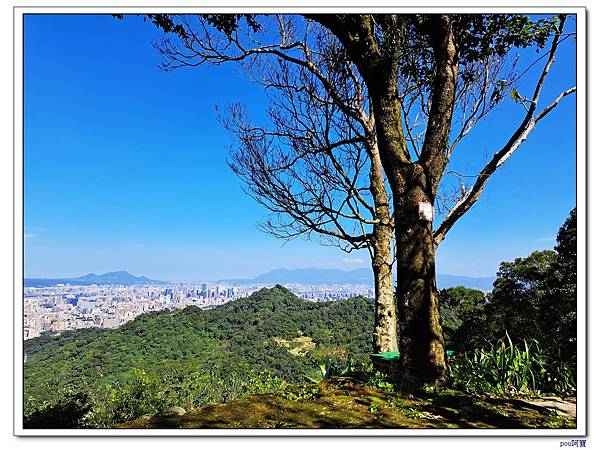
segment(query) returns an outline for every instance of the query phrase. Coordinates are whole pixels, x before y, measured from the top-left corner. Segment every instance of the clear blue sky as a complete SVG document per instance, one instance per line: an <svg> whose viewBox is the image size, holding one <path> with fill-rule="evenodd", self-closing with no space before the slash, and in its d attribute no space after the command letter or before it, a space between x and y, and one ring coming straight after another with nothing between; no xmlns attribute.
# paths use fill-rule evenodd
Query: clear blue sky
<svg viewBox="0 0 600 450"><path fill-rule="evenodd" d="M214 107L236 100L246 104L254 117L263 114L265 103L263 92L232 65L163 72L155 67L159 59L150 42L159 35L152 25L132 17L120 22L109 16L28 15L25 19L25 153L25 276L30 277L62 277L121 270L158 279L177 281L196 281L230 277L253 276L274 268L322 267L352 269L369 265L367 254L351 255L302 239L286 244L257 230L256 223L266 212L242 192L240 183L226 165L228 136L217 122ZM477 206L454 227L438 251L437 272L473 276L495 275L499 262L525 256L535 249L552 248L557 230L575 204L575 98L573 94L548 116L504 167L495 174ZM509 103L491 117L456 151L462 167L478 168L486 151L490 157L508 137L522 112ZM544 103L575 83L574 44L569 40L560 50L542 97ZM529 81L525 79L521 88L526 93Z"/></svg>

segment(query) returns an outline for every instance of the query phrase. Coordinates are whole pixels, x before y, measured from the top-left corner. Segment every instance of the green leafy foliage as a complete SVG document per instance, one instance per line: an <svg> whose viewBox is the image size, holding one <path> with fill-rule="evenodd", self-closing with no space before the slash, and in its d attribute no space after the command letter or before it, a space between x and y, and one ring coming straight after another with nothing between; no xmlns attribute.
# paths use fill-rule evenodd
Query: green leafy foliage
<svg viewBox="0 0 600 450"><path fill-rule="evenodd" d="M372 365L369 365L365 371L366 375L365 384L372 387L384 392L392 392L395 390L393 380L390 374L384 373L374 369Z"/></svg>
<svg viewBox="0 0 600 450"><path fill-rule="evenodd" d="M134 369L124 382L117 386L110 384L102 385L89 394L89 411L81 417L78 425L82 427L105 428L148 414L163 413L173 406L180 406L187 410L197 408L207 404L224 403L255 394L280 392L284 388L284 384L280 379L265 372L258 373L252 370L246 372L236 371L225 374L214 372L202 374L195 372L188 374L177 380L169 379L168 375L163 377L149 375L142 370Z"/></svg>
<svg viewBox="0 0 600 450"><path fill-rule="evenodd" d="M472 352L468 352L454 359L451 364L452 378L452 384L456 387L470 391L506 396L525 393L554 392L560 394L571 394L575 386L572 372L567 364L553 361L545 354L538 342L534 340L530 345L524 340L522 348L515 346L507 334L506 339L499 341L497 345L476 349Z"/></svg>
<svg viewBox="0 0 600 450"><path fill-rule="evenodd" d="M532 47L538 51L545 45L552 33L556 31L559 18L555 16L551 17L531 16L519 14L452 14L451 17L453 32L459 51L460 64L459 76L468 83L474 76L469 67L470 63L507 55L510 49ZM427 23L428 15L407 15L403 17L400 37L411 50L400 55L399 69L402 75L420 80L423 89L430 90L435 70L434 54L431 50L429 37L423 30L423 25ZM505 85L498 85L490 100L494 103L499 103L505 91Z"/></svg>
<svg viewBox="0 0 600 450"><path fill-rule="evenodd" d="M448 345L463 353L453 361L453 378L458 385L478 391L505 394L511 391L529 390L565 394L575 389L576 367L576 212L574 208L558 233L555 250L536 251L527 257L501 263L493 291L484 300L481 295L465 300L465 291L454 289L440 292L440 303L444 329ZM490 345L490 342L500 342L497 346Z"/></svg>
<svg viewBox="0 0 600 450"><path fill-rule="evenodd" d="M491 14L487 15L475 14L463 14L454 16L453 24L456 29L463 60L471 61L494 55L503 56L512 48L521 48L530 46L541 47L545 44L552 32L556 31L559 18L555 16L551 18L530 16L518 14Z"/></svg>
<svg viewBox="0 0 600 450"><path fill-rule="evenodd" d="M555 358L565 361L569 360L575 364L576 358L576 348L577 326L576 316L577 306L577 274L576 209L573 209L565 222L560 229L557 236L556 259L549 274L546 284L547 293L540 302L539 319L544 324L543 331L543 341Z"/></svg>
<svg viewBox="0 0 600 450"><path fill-rule="evenodd" d="M77 428L81 425L83 417L90 411L91 407L87 394L80 392L75 392L68 388L63 388L54 393L57 400L52 401L42 400L33 408L30 402L25 404L25 419L24 424L25 428L51 428L60 429Z"/></svg>
<svg viewBox="0 0 600 450"><path fill-rule="evenodd" d="M454 312L445 325L449 329L450 341L453 349L461 351L484 347L490 342L496 342L507 334L520 346L525 341L538 341L551 358L571 365L574 370L576 353L576 212L574 209L558 234L555 250L536 251L524 258L518 258L511 262L501 263L493 289L484 302L469 311ZM444 305L442 301L442 315L444 315Z"/></svg>
<svg viewBox="0 0 600 450"><path fill-rule="evenodd" d="M465 350L471 348L481 347L488 342L494 342L502 338L507 333L517 342L535 339L543 343L542 335L545 324L538 316L543 299L549 294L546 285L548 273L556 259L556 254L551 251L537 251L524 258L517 258L514 262L502 262L492 291L489 295L484 306L473 310L462 318L463 322L454 333L454 343L457 350Z"/></svg>
<svg viewBox="0 0 600 450"><path fill-rule="evenodd" d="M452 349L456 349L457 331L462 325L465 320L474 314L474 312L482 309L485 303L485 293L479 290L460 286L443 289L438 292L438 300L440 307L440 312L445 341L448 348Z"/></svg>

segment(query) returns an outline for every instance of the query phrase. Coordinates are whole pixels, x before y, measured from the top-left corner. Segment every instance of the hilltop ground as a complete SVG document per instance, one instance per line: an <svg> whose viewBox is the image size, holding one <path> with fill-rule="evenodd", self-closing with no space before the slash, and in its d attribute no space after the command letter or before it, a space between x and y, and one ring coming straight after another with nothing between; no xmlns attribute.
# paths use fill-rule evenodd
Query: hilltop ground
<svg viewBox="0 0 600 450"><path fill-rule="evenodd" d="M446 390L417 397L387 392L365 386L352 377L337 377L317 385L299 386L278 395L256 395L224 404L211 405L192 411L158 415L147 415L119 425L118 428L505 428L572 428L576 426L572 400L548 399L543 400L498 398L468 395L455 391Z"/></svg>

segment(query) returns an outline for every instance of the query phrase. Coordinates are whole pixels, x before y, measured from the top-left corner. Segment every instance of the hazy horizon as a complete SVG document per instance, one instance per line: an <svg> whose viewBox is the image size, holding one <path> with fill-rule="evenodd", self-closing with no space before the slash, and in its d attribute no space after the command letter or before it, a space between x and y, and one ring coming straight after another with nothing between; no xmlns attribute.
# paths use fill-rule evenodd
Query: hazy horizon
<svg viewBox="0 0 600 450"><path fill-rule="evenodd" d="M237 280L251 280L258 277L272 272L281 271L325 270L335 270L345 272L353 272L359 270L365 270L369 271L370 267L362 267L351 269L323 268L313 267L297 267L293 268L277 267L264 272L259 273L251 276L223 277L215 279L198 278L191 280L172 280L157 278L151 275L144 273L134 273L126 269L117 269L104 272L93 271L84 273L56 276L25 276L26 279L69 279L78 278L91 274L100 276L112 273L118 273L123 272L138 277L144 277L156 281L161 281L171 283L185 283L208 282L230 281ZM495 274L480 276L473 276L458 274L437 272L436 276L446 276L477 279L482 278L493 278Z"/></svg>

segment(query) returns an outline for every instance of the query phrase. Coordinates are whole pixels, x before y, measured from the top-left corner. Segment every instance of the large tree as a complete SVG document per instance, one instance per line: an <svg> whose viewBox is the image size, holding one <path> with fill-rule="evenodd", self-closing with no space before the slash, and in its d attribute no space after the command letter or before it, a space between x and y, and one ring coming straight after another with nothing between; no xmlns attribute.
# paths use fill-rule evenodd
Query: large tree
<svg viewBox="0 0 600 450"><path fill-rule="evenodd" d="M374 127L364 130L366 137L376 143L384 175L391 193L397 272L396 301L400 318L402 362L405 373L423 382L441 382L446 374L445 352L435 285L435 251L451 228L477 201L490 177L520 146L538 123L566 96L574 92L575 87L565 90L543 108L539 105L541 91L562 39L565 17L534 20L524 15L461 15L333 14L294 16L296 20L288 21L259 15L204 15L192 16L149 15L152 21L167 32L167 38L157 45L171 67L238 62L246 67L275 60L293 64L310 74L319 82L326 101L359 123L367 110ZM461 184L459 193L438 227L434 229L431 213L445 175L451 175L447 165L459 142L480 118L496 106L507 93L524 107L524 113L507 140L483 167L470 186ZM514 80L499 78L490 85L490 62L502 61L514 47L536 46L544 49L548 40L549 48L539 59L543 66L530 94L508 88ZM330 68L350 67L345 72L347 78L358 77L365 90L363 104L346 103L338 86L312 61L320 57L331 60ZM338 51L330 56L315 51L314 35L307 32L312 26L336 38Z"/></svg>

